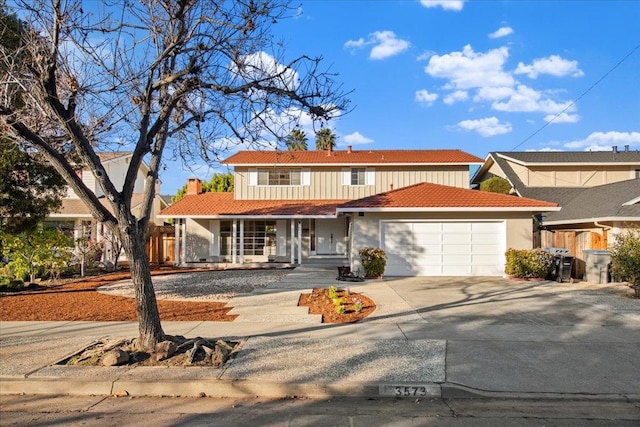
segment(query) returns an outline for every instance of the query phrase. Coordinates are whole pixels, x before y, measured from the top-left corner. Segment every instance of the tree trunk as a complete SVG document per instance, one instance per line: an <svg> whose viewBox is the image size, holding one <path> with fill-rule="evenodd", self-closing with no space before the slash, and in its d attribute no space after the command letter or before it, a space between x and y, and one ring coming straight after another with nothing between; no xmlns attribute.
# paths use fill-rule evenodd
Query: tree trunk
<svg viewBox="0 0 640 427"><path fill-rule="evenodd" d="M123 247L129 261L131 276L135 291L136 305L139 327L139 333L138 346L141 350L149 352L154 351L156 344L164 340L165 336L161 324L156 297L151 278L150 267L143 238L142 236L137 236L135 231L129 234L122 233L123 237L122 241Z"/></svg>

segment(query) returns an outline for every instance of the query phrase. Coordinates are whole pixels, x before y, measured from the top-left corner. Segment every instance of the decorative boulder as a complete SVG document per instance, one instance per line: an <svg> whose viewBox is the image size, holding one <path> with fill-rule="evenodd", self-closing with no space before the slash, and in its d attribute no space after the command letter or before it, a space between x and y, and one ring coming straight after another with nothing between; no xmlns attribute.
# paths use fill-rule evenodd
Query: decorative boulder
<svg viewBox="0 0 640 427"><path fill-rule="evenodd" d="M102 358L102 364L105 366L116 366L124 364L129 361L129 354L125 351L121 349L115 349L105 354Z"/></svg>

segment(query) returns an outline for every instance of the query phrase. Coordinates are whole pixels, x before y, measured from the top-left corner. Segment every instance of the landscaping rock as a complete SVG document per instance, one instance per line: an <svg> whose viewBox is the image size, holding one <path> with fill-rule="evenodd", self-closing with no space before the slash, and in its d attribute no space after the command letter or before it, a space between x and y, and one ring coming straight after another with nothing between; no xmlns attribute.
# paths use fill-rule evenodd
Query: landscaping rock
<svg viewBox="0 0 640 427"><path fill-rule="evenodd" d="M163 341L159 343L155 346L155 351L152 356L158 361L166 360L174 355L177 349L177 347L175 343L171 341Z"/></svg>
<svg viewBox="0 0 640 427"><path fill-rule="evenodd" d="M121 349L115 349L105 354L102 358L102 364L105 366L116 366L124 364L129 361L129 354L125 351Z"/></svg>

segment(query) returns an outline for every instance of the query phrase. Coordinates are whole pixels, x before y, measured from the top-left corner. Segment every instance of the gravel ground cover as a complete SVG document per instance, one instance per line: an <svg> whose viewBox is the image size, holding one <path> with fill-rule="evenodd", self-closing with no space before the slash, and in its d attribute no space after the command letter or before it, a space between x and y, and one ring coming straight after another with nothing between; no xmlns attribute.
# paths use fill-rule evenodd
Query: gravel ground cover
<svg viewBox="0 0 640 427"><path fill-rule="evenodd" d="M279 281L292 271L289 269L262 269L258 270L223 270L187 273L153 277L153 282L158 300L211 301L226 302L238 294L251 292L256 289L265 288L271 283ZM133 285L131 280L123 280L99 287L97 292L117 296L134 297Z"/></svg>

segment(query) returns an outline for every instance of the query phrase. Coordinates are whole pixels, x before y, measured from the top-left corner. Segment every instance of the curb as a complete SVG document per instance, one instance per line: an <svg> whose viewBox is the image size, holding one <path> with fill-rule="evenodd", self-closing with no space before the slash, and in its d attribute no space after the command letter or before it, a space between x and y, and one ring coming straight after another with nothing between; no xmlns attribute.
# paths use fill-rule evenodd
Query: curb
<svg viewBox="0 0 640 427"><path fill-rule="evenodd" d="M233 379L229 380L213 379L182 380L170 379L161 381L155 380L139 380L121 379L97 381L77 379L43 378L38 379L2 377L0 381L0 395L14 395L18 394L45 395L106 396L112 395L149 396L213 397L220 398L265 397L273 398L294 397L325 398L336 397L396 397L441 398L441 389L439 384L406 385L375 383L359 383L355 382L331 384L285 383ZM406 396L399 393L396 389L408 389Z"/></svg>
<svg viewBox="0 0 640 427"><path fill-rule="evenodd" d="M215 378L191 380L168 379L163 381L122 379L96 381L80 379L1 377L0 396L25 394L30 395L116 396L153 396L235 398L254 398L258 397L271 398L297 397L318 398L349 397L376 398L403 398L457 400L465 399L508 400L597 401L622 402L640 402L640 393L616 394L561 393L555 392L515 392L482 390L455 383L399 384L358 382L328 384L294 383L282 383L236 379L224 380Z"/></svg>
<svg viewBox="0 0 640 427"><path fill-rule="evenodd" d="M623 393L619 394L613 393L592 394L586 393L539 392L519 392L497 391L482 390L460 384L452 383L441 383L441 395L442 399L485 399L508 400L556 400L605 401L640 402L640 393Z"/></svg>

